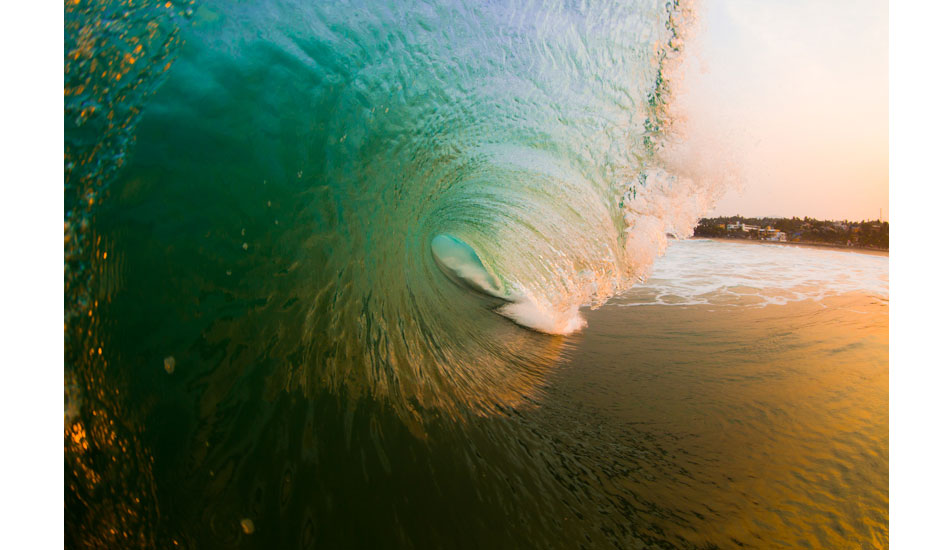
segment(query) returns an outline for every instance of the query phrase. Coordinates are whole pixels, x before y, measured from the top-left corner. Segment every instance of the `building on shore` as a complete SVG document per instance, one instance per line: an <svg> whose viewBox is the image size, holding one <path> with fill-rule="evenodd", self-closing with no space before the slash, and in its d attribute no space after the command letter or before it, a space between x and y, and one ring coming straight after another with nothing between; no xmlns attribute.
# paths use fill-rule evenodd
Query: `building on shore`
<svg viewBox="0 0 950 550"><path fill-rule="evenodd" d="M889 238L889 223L880 221L863 221L859 222L819 220L811 218L743 218L739 216L732 217L704 218L695 226L694 235L701 236L780 242L792 242L848 246L848 242L855 247L887 250Z"/></svg>

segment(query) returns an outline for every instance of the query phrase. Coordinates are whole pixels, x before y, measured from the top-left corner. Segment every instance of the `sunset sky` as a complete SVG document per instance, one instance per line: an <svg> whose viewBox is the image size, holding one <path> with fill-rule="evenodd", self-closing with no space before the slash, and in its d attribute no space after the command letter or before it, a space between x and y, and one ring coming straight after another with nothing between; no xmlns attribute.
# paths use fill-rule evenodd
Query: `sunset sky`
<svg viewBox="0 0 950 550"><path fill-rule="evenodd" d="M745 183L743 189L727 191L710 215L781 216L809 216L824 219L878 219L880 208L888 220L888 6L885 0L795 1L759 0L701 0L697 5L699 20L691 40L692 58L687 64L685 87L692 111L709 134L717 136L717 147L730 156Z"/></svg>

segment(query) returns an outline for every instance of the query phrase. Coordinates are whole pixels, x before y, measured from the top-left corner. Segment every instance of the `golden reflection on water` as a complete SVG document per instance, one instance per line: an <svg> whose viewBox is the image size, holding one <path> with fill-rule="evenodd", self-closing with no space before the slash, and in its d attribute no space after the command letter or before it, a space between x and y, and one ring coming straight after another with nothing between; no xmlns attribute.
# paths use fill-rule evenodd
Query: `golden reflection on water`
<svg viewBox="0 0 950 550"><path fill-rule="evenodd" d="M670 511L651 518L659 532L673 533L695 546L778 548L887 548L888 538L888 305L880 300L857 294L762 308L734 307L668 307L607 308L589 313L590 323L603 330L589 332L556 380L601 415L608 415L610 424L633 426L638 437L653 437L665 460L648 462L623 480L622 486L648 498L658 509Z"/></svg>
<svg viewBox="0 0 950 550"><path fill-rule="evenodd" d="M271 432L261 419L241 425L228 415L230 404L263 409L248 379L258 372L272 401L300 391L308 398L345 387L354 395L390 403L418 439L426 436L421 413L439 412L460 425L477 414L481 423L497 424L503 445L517 446L525 434L503 422L499 408L528 410L537 414L576 412L603 399L599 415L613 415L619 431L636 422L670 458L643 464L633 474L615 479L665 511L649 521L694 543L742 541L746 546L845 547L860 539L879 547L887 545L887 311L853 297L822 310L812 303L781 307L720 309L705 317L697 309L645 308L613 321L610 307L591 314L587 338L571 340L538 335L516 327L484 310L460 306L445 315L472 310L482 317L467 334L440 333L439 318L429 328L400 324L418 318L384 310L388 342L372 331L383 323L360 310L358 300L326 301L322 290L276 282L278 288L299 288L321 320L308 323L304 309L262 294L259 287L231 290L203 275L181 274L180 285L247 306L241 316L215 312L218 320L200 325L191 348L163 350L152 365L140 365L116 353L103 312L120 285L129 251L96 234L95 205L103 203L105 186L120 167L146 99L170 67L181 38L169 15L188 16L192 2L130 2L109 14L110 2L68 0L65 6L64 111L69 139L64 144L64 178L71 205L64 224L66 373L65 378L64 450L67 546L116 548L178 545L166 522L176 507L159 510L153 453L145 444L145 416L156 404L129 402L129 377L142 375L140 368L162 370L162 357L180 357L178 369L169 361L162 376L175 374L189 400L187 428L176 426L174 443L165 448L164 472L190 474L186 498L212 504L201 509L200 529L236 534L242 514L219 511L234 500L234 481L257 469L256 463L241 469L240 454ZM579 368L560 370L561 391L583 402L568 408L562 396L549 394L552 372L571 342L582 342L574 356ZM255 257L249 252L247 281L274 281L297 268L274 274L275 254ZM609 450L595 455L588 471L610 470L615 438L582 442ZM367 431L387 474L392 472L381 443L381 422L374 415ZM319 436L308 419L299 435L304 455L316 454ZM525 479L561 480L562 471L525 468ZM513 467L503 459L494 465L499 486ZM211 443L216 429L235 438L217 449ZM404 345L402 330L431 338ZM263 320L280 320L272 334L262 334ZM193 462L178 469L179 445ZM544 437L560 436L565 414ZM552 441L551 464L566 460ZM155 433L166 428L160 414L149 425ZM309 238L288 233L287 242L306 243ZM709 339L696 345L683 345L692 338ZM134 181L120 192L135 194ZM154 402L169 397L155 389ZM340 281L359 279L346 271ZM303 341L310 354L297 354ZM176 486L162 489L177 497ZM458 441L471 439L459 429Z"/></svg>
<svg viewBox="0 0 950 550"><path fill-rule="evenodd" d="M101 237L89 235L92 259L87 271L93 278L94 297L83 315L75 316L65 324L66 350L64 429L64 457L67 524L67 546L83 548L154 547L155 543L156 498L151 466L154 459L141 444L135 418L125 412L119 389L122 385L110 364L111 359L100 310L111 301L112 291L119 278L115 274L115 255L108 261L107 244Z"/></svg>
<svg viewBox="0 0 950 550"><path fill-rule="evenodd" d="M358 337L366 328L340 327L332 353L326 351L327 331L304 330L304 340L312 342L310 359L276 369L268 378L269 393L303 390L306 395L318 394L330 389L355 397L368 396L391 405L398 416L418 430L423 410L430 410L462 419L471 414L493 416L503 409L527 406L538 400L549 371L561 360L566 340L526 330L479 305L467 305L465 334L449 334L436 324L461 321L457 312L446 312L447 319L434 319L428 327L415 319L405 319L406 325L398 329L403 338ZM289 356L300 340L288 339L269 353ZM230 342L233 328L211 338ZM215 374L223 386L227 386L228 373ZM348 363L357 357L359 365L355 368ZM368 342L374 351L365 353Z"/></svg>
<svg viewBox="0 0 950 550"><path fill-rule="evenodd" d="M102 374L107 364L99 355L90 360L99 362L102 368L88 368L83 375L84 384L67 386L67 400L81 399L82 417L64 417L64 446L66 505L68 519L67 546L80 548L151 547L155 545L155 520L157 515L154 483L151 474L152 458L139 441L134 427L117 406L119 400Z"/></svg>
<svg viewBox="0 0 950 550"><path fill-rule="evenodd" d="M64 144L64 174L66 198L64 229L64 445L67 547L154 547L157 511L150 455L140 442L136 420L126 413L119 390L126 382L116 372L100 312L121 284L122 261L111 253L110 243L95 232L95 207L103 202L106 185L125 161L125 152L146 98L153 91L161 74L170 69L173 53L180 44L178 29L169 19L189 14L192 1L162 4L138 0L117 4L100 0L67 0L64 5L64 117L68 134Z"/></svg>

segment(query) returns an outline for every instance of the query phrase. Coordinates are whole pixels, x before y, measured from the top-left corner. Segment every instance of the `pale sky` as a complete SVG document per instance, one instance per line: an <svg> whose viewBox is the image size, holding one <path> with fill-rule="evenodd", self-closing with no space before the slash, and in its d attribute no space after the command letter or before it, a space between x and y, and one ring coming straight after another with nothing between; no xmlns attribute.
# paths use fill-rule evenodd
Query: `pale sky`
<svg viewBox="0 0 950 550"><path fill-rule="evenodd" d="M698 0L697 9L699 20L691 38L683 100L697 123L705 127L705 133L716 136L716 148L730 158L745 182L743 190L728 191L709 215L780 216L808 216L824 219L877 219L880 208L888 219L888 6L886 0Z"/></svg>

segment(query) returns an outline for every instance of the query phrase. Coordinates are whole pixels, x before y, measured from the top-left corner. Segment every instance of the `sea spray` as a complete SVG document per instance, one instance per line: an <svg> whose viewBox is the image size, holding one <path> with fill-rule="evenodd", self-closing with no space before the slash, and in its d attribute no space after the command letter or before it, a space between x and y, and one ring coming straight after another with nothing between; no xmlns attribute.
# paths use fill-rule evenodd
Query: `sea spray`
<svg viewBox="0 0 950 550"><path fill-rule="evenodd" d="M93 231L115 244L124 281L150 269L161 256L177 268L167 273L157 293L173 304L184 298L174 280L202 280L209 291L289 306L266 314L285 317L273 337L301 358L271 377L286 387L341 387L433 404L455 401L493 403L493 392L466 382L473 356L510 370L483 332L494 325L479 312L487 309L541 332L564 335L586 326L579 309L597 306L643 279L670 235L685 236L719 191L716 184L681 169L690 163L682 134L677 135L676 89L691 10L680 4L608 2L602 4L500 3L474 10L463 3L379 3L360 7L285 1L262 8L209 1L168 22L182 25L171 35L186 44L172 65L167 53L140 63L164 63L140 74L162 74L156 95L103 96L105 101L141 115L123 128L135 134L135 147L117 147L129 159L115 178L105 171L99 180L114 180L115 195ZM449 235L471 249L492 279L490 297L507 301L480 307L478 296L462 296L438 266L430 248L439 235ZM273 321L249 315L228 321L267 334ZM142 242L129 222L151 227L151 242Z"/></svg>
<svg viewBox="0 0 950 550"><path fill-rule="evenodd" d="M164 449L155 477L188 476L197 487L237 470L232 454L248 436L262 442L284 421L275 407L299 396L340 413L342 448L349 448L353 422L368 405L386 412L366 423L393 427L393 418L422 441L433 423L491 418L536 404L569 334L583 327L582 307L597 307L643 278L670 233L683 236L715 196L717 185L679 169L690 162L674 132L676 73L690 11L678 2L501 2L476 7L464 2L325 3L293 0L267 3L201 2L141 6L104 2L67 6L66 75L66 167L67 367L78 373L67 386L67 525L92 521L90 530L69 529L75 543L101 541L113 509L133 510L122 529L147 547L156 535L159 500L182 502L156 493L149 448ZM480 293L453 282L432 252L439 235L450 236L470 249L484 270ZM241 510L226 524L204 507L213 533L237 533ZM174 376L164 370L165 357L175 357ZM162 439L180 431L189 433L187 441Z"/></svg>

